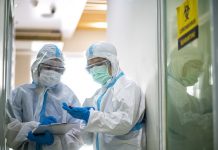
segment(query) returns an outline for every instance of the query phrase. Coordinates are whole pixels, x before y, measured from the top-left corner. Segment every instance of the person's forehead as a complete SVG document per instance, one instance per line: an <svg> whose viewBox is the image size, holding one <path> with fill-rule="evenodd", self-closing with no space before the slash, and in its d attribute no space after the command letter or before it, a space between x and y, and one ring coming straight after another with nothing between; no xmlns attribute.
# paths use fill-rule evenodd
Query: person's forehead
<svg viewBox="0 0 218 150"><path fill-rule="evenodd" d="M106 60L106 59L101 57L97 57L95 58L89 59L87 63L89 64L93 64L99 62Z"/></svg>

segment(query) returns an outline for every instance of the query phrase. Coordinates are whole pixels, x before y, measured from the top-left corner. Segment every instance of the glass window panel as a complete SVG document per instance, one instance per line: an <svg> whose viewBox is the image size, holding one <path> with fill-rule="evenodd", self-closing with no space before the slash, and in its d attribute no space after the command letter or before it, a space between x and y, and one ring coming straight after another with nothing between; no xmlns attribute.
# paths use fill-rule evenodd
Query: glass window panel
<svg viewBox="0 0 218 150"><path fill-rule="evenodd" d="M191 0L165 0L165 36L165 43L166 63L167 67L166 74L167 98L167 150L211 150L213 149L212 105L212 86L213 82L212 79L211 54L210 19L210 1L198 0L198 38L194 40L182 48L178 50L177 27L177 7L186 1L193 1Z"/></svg>

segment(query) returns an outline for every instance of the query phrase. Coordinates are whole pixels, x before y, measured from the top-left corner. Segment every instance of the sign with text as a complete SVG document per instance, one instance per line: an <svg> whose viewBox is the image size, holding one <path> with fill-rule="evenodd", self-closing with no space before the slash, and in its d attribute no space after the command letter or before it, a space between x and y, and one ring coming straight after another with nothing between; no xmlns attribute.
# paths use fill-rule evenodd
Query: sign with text
<svg viewBox="0 0 218 150"><path fill-rule="evenodd" d="M178 34L177 36L178 40L178 49L180 49L195 39L198 38L198 1L196 0L186 0L178 7L177 8L177 16Z"/></svg>

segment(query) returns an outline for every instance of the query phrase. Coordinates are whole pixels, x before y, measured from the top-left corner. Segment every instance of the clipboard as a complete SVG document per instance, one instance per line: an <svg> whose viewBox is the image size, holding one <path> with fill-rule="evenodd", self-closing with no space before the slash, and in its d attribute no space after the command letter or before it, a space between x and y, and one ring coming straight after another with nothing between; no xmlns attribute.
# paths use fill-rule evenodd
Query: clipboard
<svg viewBox="0 0 218 150"><path fill-rule="evenodd" d="M53 123L55 124L45 125L40 125L32 131L35 134L41 134L45 132L45 131L49 131L54 134L57 135L62 135L66 133L73 128L79 128L79 124L65 123Z"/></svg>

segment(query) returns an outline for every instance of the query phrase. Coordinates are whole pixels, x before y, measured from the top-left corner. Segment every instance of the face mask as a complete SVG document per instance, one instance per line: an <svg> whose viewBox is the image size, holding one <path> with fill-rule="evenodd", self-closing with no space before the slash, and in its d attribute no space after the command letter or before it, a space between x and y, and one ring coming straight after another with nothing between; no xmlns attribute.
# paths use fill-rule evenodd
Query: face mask
<svg viewBox="0 0 218 150"><path fill-rule="evenodd" d="M90 69L90 73L95 81L98 83L102 84L103 86L111 77L111 76L108 71L108 67L105 65L101 65L103 66L96 66Z"/></svg>
<svg viewBox="0 0 218 150"><path fill-rule="evenodd" d="M39 78L39 81L40 85L47 87L52 87L59 83L60 81L61 74L55 71L51 70L41 70Z"/></svg>

